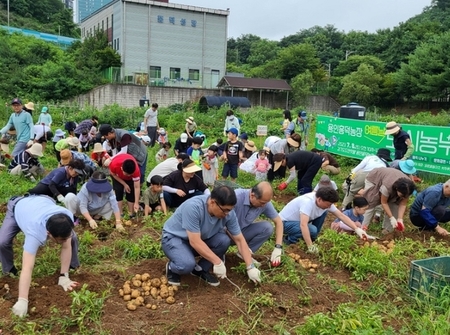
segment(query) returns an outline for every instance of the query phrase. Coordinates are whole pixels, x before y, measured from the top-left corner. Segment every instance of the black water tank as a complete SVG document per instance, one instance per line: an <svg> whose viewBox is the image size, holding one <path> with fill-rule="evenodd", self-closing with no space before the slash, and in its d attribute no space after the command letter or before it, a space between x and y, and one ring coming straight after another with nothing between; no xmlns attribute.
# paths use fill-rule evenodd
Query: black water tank
<svg viewBox="0 0 450 335"><path fill-rule="evenodd" d="M248 98L244 97L219 96L218 96L201 96L199 103L199 107L200 111L205 112L209 109L207 108L215 107L220 108L223 104L227 104L233 109L238 107L243 108L250 108L251 104Z"/></svg>
<svg viewBox="0 0 450 335"><path fill-rule="evenodd" d="M343 118L355 119L360 120L365 120L366 108L354 102L352 102L342 106L340 108L339 116Z"/></svg>

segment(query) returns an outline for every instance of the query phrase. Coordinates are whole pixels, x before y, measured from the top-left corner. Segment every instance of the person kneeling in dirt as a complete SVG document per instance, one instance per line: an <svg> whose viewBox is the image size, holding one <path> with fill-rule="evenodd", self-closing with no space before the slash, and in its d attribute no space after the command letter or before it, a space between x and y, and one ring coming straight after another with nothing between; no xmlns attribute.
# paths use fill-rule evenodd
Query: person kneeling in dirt
<svg viewBox="0 0 450 335"><path fill-rule="evenodd" d="M450 209L448 208L450 205L450 180L447 180L444 184L440 183L430 187L419 193L415 199L410 209L410 219L412 224L422 230L433 230L442 236L448 236L449 232L438 224L441 223L445 223L450 221Z"/></svg>
<svg viewBox="0 0 450 335"><path fill-rule="evenodd" d="M36 181L36 178L41 177L45 171L43 166L39 161L39 157L43 157L43 150L42 145L38 143L34 143L31 147L27 149L16 155L10 163L8 167L8 172L13 175L22 175L34 182Z"/></svg>
<svg viewBox="0 0 450 335"><path fill-rule="evenodd" d="M18 300L12 308L12 312L20 317L27 315L29 290L37 252L39 247L45 244L48 239L61 245L61 272L58 283L66 291L70 291L79 284L69 279L69 268L76 268L80 265L78 257L78 241L77 236L73 229L73 214L65 208L57 205L53 199L45 195L13 196L8 202L4 221L0 229L0 257L3 273L17 275L18 271L14 265L13 239L21 230L25 236L23 247L22 266L19 282Z"/></svg>
<svg viewBox="0 0 450 335"><path fill-rule="evenodd" d="M73 193L69 193L65 196L64 205L75 215L83 215L92 229L96 229L98 226L96 220L103 218L109 220L114 212L115 220L115 226L118 231L124 231L119 208L113 188L111 184L108 180L106 174L100 171L95 171L89 181L83 185L77 195Z"/></svg>
<svg viewBox="0 0 450 335"><path fill-rule="evenodd" d="M296 243L302 238L305 242L308 248L309 253L318 253L318 247L313 243L317 238L327 215L328 211L345 224L355 231L355 233L361 238L367 235L361 228L357 227L355 223L351 219L336 208L334 204L339 201L339 196L336 190L330 187L320 187L317 191L300 196L290 201L282 210L279 214L283 222L284 228L284 235L286 235L283 241L287 245Z"/></svg>
<svg viewBox="0 0 450 335"><path fill-rule="evenodd" d="M226 228L236 245L245 262L248 276L253 282L260 282L260 272L253 263L249 248L240 230L236 215L233 209L237 201L236 195L233 189L227 186L221 186L214 189L210 195L203 195L194 197L184 202L164 224L162 238L162 248L169 260L166 266L166 273L169 284L180 286L180 275L192 273L212 286L218 286L220 283L216 277L221 279L226 277L226 268L222 258L230 246L230 239L223 229ZM196 263L196 256L201 256L200 260ZM215 276L209 272L212 266Z"/></svg>
<svg viewBox="0 0 450 335"><path fill-rule="evenodd" d="M271 257L271 262L272 266L277 266L281 263L283 228L283 223L276 210L271 202L273 194L273 190L270 183L264 181L257 184L251 189L239 189L235 190L237 201L234 209L242 232L252 253L256 252L272 235L274 229L272 224L267 221L256 221L262 213L275 223L275 245ZM242 259L241 255L238 251L237 256Z"/></svg>

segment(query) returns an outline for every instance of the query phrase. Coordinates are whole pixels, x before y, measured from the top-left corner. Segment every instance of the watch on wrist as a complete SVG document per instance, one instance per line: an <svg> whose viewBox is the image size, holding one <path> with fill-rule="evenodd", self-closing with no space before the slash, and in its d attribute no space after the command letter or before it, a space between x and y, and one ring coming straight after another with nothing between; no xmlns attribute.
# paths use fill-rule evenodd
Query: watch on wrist
<svg viewBox="0 0 450 335"><path fill-rule="evenodd" d="M275 248L283 249L281 248L283 248L281 244L275 244Z"/></svg>

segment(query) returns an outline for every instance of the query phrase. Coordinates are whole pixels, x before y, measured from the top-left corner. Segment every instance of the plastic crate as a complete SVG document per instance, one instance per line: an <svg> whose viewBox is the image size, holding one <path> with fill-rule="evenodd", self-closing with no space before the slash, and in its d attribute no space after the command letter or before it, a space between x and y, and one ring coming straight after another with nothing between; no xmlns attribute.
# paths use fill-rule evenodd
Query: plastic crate
<svg viewBox="0 0 450 335"><path fill-rule="evenodd" d="M411 265L409 281L409 287L412 291L413 295L421 299L433 299L441 296L442 292L445 287L450 285L450 256L441 256L443 257L438 257L412 261Z"/></svg>
<svg viewBox="0 0 450 335"><path fill-rule="evenodd" d="M242 187L232 181L226 180L215 180L214 184L214 188L221 186L227 186L233 189L237 189Z"/></svg>

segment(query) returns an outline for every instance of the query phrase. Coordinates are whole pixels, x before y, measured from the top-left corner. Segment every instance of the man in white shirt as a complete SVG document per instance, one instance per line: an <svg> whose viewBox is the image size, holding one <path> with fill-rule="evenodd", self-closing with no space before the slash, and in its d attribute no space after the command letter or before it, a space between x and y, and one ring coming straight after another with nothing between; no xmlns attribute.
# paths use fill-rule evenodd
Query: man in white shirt
<svg viewBox="0 0 450 335"><path fill-rule="evenodd" d="M150 141L149 146L152 147L155 145L157 136L157 131L159 127L158 118L157 119L158 113L158 105L157 103L153 103L151 107L145 112L144 119L144 130L146 130L147 134L150 138Z"/></svg>
<svg viewBox="0 0 450 335"><path fill-rule="evenodd" d="M357 235L361 238L366 235L362 229L357 227L353 221L336 208L334 204L339 200L339 196L336 190L329 187L320 187L317 191L300 196L290 201L282 210L279 214L284 226L284 243L289 244L297 243L302 238L305 242L308 248L308 253L318 253L318 248L313 242L317 239L325 219L328 211L354 230Z"/></svg>
<svg viewBox="0 0 450 335"><path fill-rule="evenodd" d="M172 157L168 158L164 161L155 166L150 172L146 180L148 188L150 185L150 181L153 176L158 175L164 178L164 177L168 175L172 172L178 170L178 168L179 164L183 162L183 160L187 159L190 157L185 153L179 153L176 157Z"/></svg>

